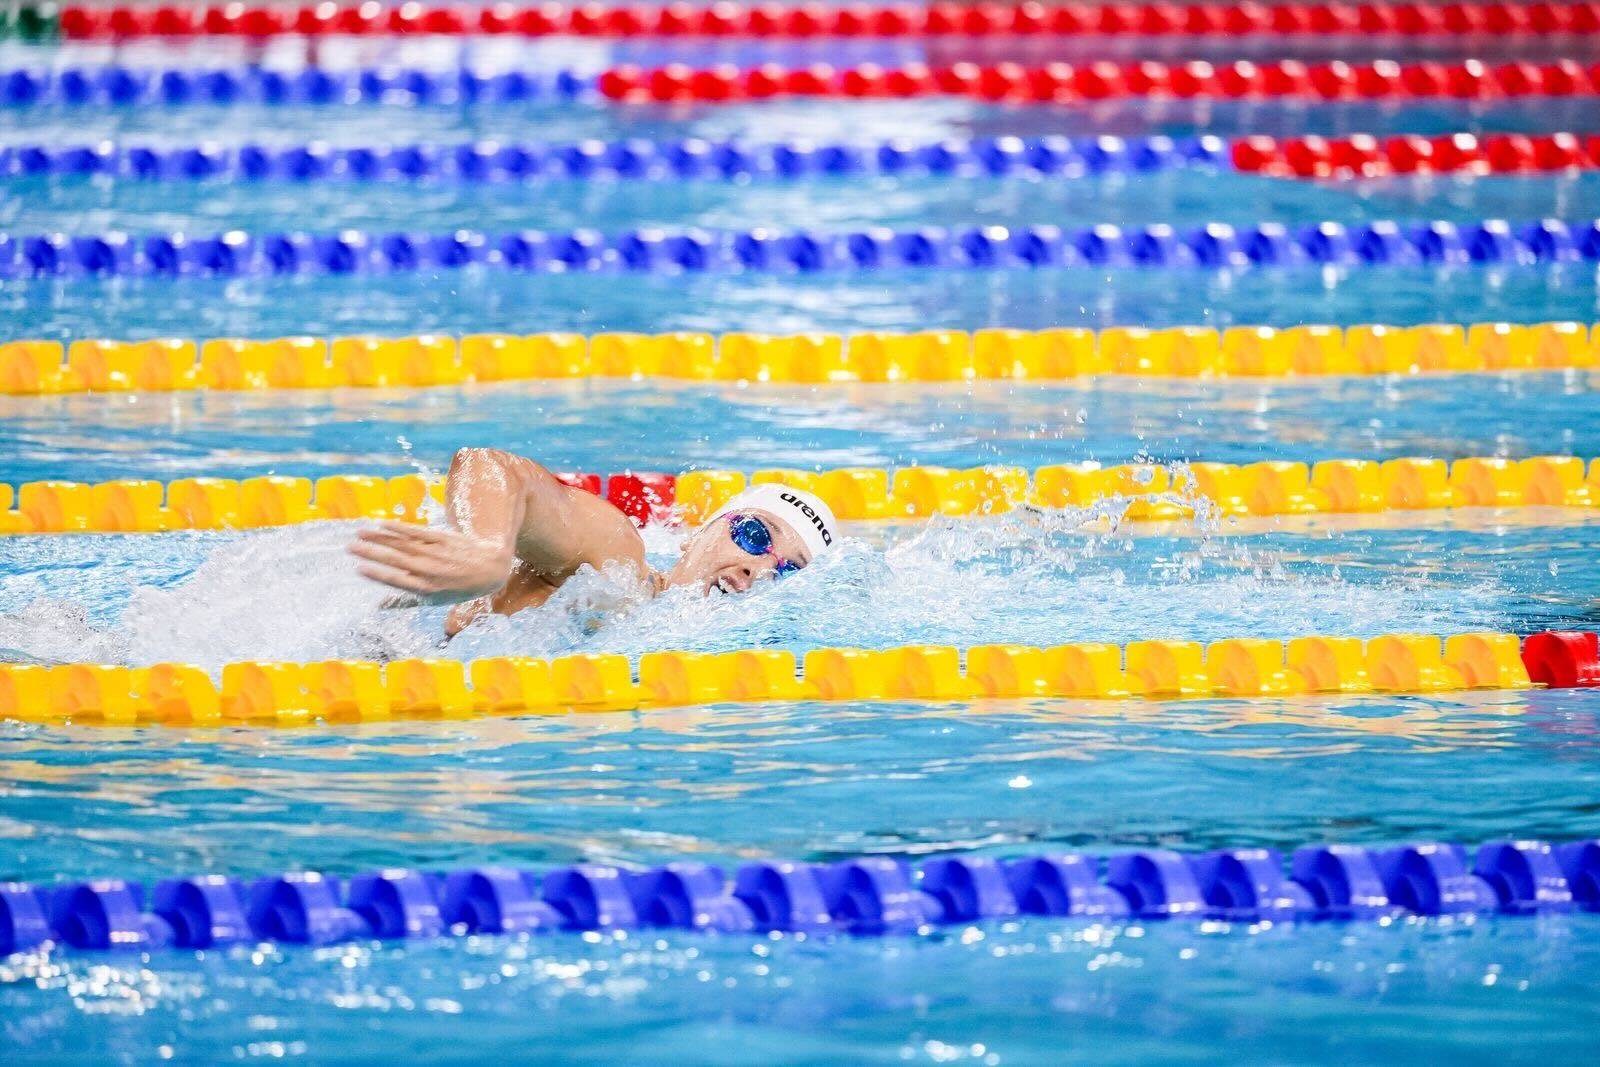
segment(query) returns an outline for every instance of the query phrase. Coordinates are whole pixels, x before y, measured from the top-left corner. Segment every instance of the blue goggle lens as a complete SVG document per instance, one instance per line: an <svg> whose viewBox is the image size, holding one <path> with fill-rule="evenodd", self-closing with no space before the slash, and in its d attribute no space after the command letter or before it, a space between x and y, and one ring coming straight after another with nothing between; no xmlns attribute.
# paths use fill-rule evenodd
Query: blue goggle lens
<svg viewBox="0 0 1600 1067"><path fill-rule="evenodd" d="M735 519L730 525L730 535L735 544L744 551L752 555L765 555L772 549L773 543L771 532L759 518L746 516Z"/></svg>
<svg viewBox="0 0 1600 1067"><path fill-rule="evenodd" d="M773 554L773 540L771 531L762 520L753 516L736 516L730 522L729 530L732 541L742 550L754 556ZM777 562L774 573L776 577L784 577L802 569L801 565L791 560L782 559Z"/></svg>

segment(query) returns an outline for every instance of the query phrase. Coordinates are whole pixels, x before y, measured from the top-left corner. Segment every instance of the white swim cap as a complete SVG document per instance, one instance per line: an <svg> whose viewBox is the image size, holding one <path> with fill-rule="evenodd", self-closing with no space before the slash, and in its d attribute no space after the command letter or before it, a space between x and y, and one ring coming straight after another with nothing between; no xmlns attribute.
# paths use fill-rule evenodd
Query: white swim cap
<svg viewBox="0 0 1600 1067"><path fill-rule="evenodd" d="M779 483L768 483L753 487L740 494L715 513L708 522L713 522L726 515L757 509L781 518L805 544L813 561L835 543L838 533L837 522L830 508L814 494Z"/></svg>

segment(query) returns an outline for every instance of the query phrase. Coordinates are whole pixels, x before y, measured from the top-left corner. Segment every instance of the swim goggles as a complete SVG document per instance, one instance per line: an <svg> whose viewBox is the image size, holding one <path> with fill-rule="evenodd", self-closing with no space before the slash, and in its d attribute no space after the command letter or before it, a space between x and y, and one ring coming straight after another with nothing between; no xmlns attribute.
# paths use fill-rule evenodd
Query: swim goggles
<svg viewBox="0 0 1600 1067"><path fill-rule="evenodd" d="M771 530L764 521L756 516L734 514L729 516L729 535L734 544L742 550L754 556L772 555L776 562L775 577L783 577L802 569L802 565L777 556Z"/></svg>

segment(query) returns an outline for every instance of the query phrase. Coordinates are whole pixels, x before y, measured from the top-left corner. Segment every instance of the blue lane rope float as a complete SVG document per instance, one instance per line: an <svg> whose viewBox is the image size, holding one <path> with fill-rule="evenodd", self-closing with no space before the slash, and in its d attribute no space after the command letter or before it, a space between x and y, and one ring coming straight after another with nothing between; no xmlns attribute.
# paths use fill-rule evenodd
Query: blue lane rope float
<svg viewBox="0 0 1600 1067"><path fill-rule="evenodd" d="M438 178L464 181L760 179L791 180L832 176L1073 176L1117 172L1146 173L1184 168L1233 169L1232 142L1220 137L1052 137L1003 137L917 142L899 139L864 144L793 142L600 140L560 143L483 141L451 145L412 144L336 147L323 143L227 146L206 143L162 146L95 144L27 144L0 147L0 177L102 175L141 180L413 181Z"/></svg>
<svg viewBox="0 0 1600 1067"><path fill-rule="evenodd" d="M934 858L916 866L882 855L826 864L758 862L741 866L730 879L717 865L684 861L639 871L592 864L543 872L494 865L446 873L396 869L360 873L346 880L315 872L296 872L249 882L218 875L161 881L148 891L140 882L106 879L47 886L0 882L0 956L58 943L80 949L207 948L240 942L331 943L343 941L529 932L678 928L722 933L787 932L857 935L912 934L943 925L1035 915L1099 922L1189 919L1226 922L1381 921L1416 916L1524 915L1600 909L1600 840L1556 845L1535 841L1502 839L1477 847L1432 843L1382 849L1345 845L1302 847L1287 862L1271 848L1235 848L1193 855L1155 848L1100 858L1068 852L1004 859L975 855Z"/></svg>
<svg viewBox="0 0 1600 1067"><path fill-rule="evenodd" d="M290 71L256 67L218 68L151 68L112 65L52 69L0 69L0 109L45 105L75 107L229 105L321 105L334 104L451 105L480 102L492 104L569 100L593 95L594 77L569 71L530 72L519 70L491 73L460 69L441 71L401 68L334 70L311 67Z"/></svg>
<svg viewBox="0 0 1600 1067"><path fill-rule="evenodd" d="M480 266L532 273L860 272L882 269L1199 268L1209 269L1454 264L1545 264L1600 261L1600 220L1570 223L1549 219L1516 223L1506 221L1345 224L1325 221L1291 229L1275 222L1240 228L1218 222L1181 230L1160 224L1125 229L1108 224L1065 230L1054 226L886 229L839 232L769 230L731 231L644 229L605 234L595 231L485 233L471 230L426 234L343 231L331 234L230 232L210 235L16 235L0 233L0 278L99 275L197 275L401 273Z"/></svg>

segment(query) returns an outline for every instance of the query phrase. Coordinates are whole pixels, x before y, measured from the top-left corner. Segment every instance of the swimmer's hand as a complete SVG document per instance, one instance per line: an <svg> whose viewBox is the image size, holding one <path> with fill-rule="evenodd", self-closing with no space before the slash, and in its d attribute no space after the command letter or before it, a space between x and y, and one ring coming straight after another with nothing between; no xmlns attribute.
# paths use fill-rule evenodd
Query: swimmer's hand
<svg viewBox="0 0 1600 1067"><path fill-rule="evenodd" d="M419 603L446 604L472 600L503 588L516 560L507 544L482 539L459 531L386 521L360 531L348 551L362 561L356 569L364 577L415 596Z"/></svg>

